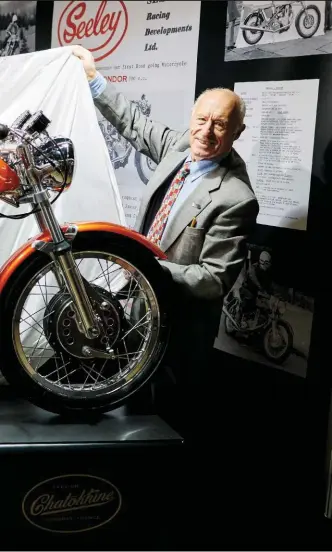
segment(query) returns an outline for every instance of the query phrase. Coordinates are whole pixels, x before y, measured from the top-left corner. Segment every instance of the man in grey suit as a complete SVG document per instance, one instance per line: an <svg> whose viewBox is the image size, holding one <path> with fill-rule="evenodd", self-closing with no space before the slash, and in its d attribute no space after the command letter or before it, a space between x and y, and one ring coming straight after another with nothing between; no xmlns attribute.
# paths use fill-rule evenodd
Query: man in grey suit
<svg viewBox="0 0 332 552"><path fill-rule="evenodd" d="M232 90L216 89L205 91L196 101L192 111L189 129L183 132L176 131L159 122L152 121L143 115L135 104L120 93L97 72L92 54L81 46L73 46L73 53L82 61L90 86L95 105L106 119L130 142L135 149L151 158L158 165L147 185L141 202L136 229L157 243L167 255L168 261L160 261L172 280L175 311L173 319L174 330L167 356L167 363L171 366L181 389L201 388L207 376L208 364L207 359L216 335L220 318L223 298L232 287L243 265L246 255L246 242L248 234L253 230L258 212L258 203L250 183L244 162L233 148L233 143L241 134L245 128L243 120L245 113L244 102ZM166 220L162 219L163 200L172 189L175 179L182 181ZM187 172L183 175L184 166Z"/></svg>

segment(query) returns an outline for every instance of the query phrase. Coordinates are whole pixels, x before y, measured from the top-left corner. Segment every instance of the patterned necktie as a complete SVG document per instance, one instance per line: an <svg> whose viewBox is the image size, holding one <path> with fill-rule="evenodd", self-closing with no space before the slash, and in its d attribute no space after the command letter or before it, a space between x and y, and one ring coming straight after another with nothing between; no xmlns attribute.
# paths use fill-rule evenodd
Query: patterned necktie
<svg viewBox="0 0 332 552"><path fill-rule="evenodd" d="M185 163L176 175L171 184L155 217L147 235L148 239L157 245L160 246L161 239L165 228L170 211L182 187L184 182L190 171L190 161Z"/></svg>

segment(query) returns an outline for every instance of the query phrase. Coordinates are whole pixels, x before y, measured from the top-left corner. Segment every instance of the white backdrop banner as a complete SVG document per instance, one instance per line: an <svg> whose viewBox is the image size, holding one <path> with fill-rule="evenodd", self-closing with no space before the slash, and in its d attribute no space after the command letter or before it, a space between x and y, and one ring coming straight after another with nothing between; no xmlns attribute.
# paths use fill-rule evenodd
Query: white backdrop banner
<svg viewBox="0 0 332 552"><path fill-rule="evenodd" d="M101 73L131 100L135 101L146 115L179 130L183 130L187 127L195 94L197 56L201 1L167 1L160 2L144 1L104 1L54 1L54 8L52 34L52 47L80 44L92 52ZM129 143L120 136L111 124L98 113L98 119L108 147L109 154L115 170L128 226L134 226L143 190L155 167L149 159L135 151Z"/></svg>

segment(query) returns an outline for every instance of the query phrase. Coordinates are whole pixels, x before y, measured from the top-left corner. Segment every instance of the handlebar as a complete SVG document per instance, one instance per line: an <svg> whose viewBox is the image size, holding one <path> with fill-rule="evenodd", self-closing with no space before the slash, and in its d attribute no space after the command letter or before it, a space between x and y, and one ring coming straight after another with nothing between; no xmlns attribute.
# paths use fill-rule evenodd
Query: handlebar
<svg viewBox="0 0 332 552"><path fill-rule="evenodd" d="M12 130L14 134L16 130L21 130L25 133L32 135L36 133L40 134L46 130L50 123L50 121L44 114L41 110L38 111L32 115L30 111L26 110L15 120L11 127L0 123L0 140L5 140L8 136ZM19 136L22 138L22 135Z"/></svg>
<svg viewBox="0 0 332 552"><path fill-rule="evenodd" d="M55 191L60 193L69 187L72 181L75 164L75 156L74 147L71 139L60 136L51 137L47 131L50 121L40 109L33 114L27 109L10 125L0 124L0 157L18 176L19 180L15 179L15 184L5 185L0 189L1 195L0 199L6 200L3 195L10 192L12 199L15 190L15 200L22 204L26 199L30 200L31 191L35 193L45 190Z"/></svg>

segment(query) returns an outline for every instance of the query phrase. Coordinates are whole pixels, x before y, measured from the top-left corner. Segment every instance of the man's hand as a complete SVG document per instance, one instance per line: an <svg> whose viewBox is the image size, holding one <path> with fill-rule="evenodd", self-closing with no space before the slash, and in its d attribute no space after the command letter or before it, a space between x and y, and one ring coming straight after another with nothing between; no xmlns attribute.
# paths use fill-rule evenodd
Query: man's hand
<svg viewBox="0 0 332 552"><path fill-rule="evenodd" d="M93 80L97 75L97 70L95 64L94 58L90 51L79 45L74 45L72 48L72 53L82 61L83 65L88 81Z"/></svg>

